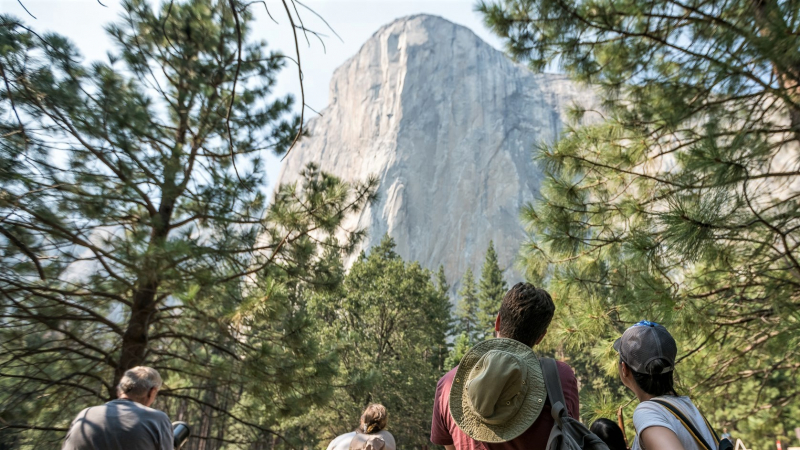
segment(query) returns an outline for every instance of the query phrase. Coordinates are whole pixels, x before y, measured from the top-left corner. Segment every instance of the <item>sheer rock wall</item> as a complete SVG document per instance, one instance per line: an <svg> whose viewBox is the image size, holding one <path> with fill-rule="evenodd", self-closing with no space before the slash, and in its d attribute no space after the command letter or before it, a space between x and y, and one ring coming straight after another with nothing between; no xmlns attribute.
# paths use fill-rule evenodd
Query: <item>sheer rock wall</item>
<svg viewBox="0 0 800 450"><path fill-rule="evenodd" d="M591 92L570 82L564 75L536 74L510 60L467 29L435 16L419 15L399 19L381 28L363 46L358 53L336 70L330 85L330 105L307 125L311 135L300 142L285 160L278 183L294 182L307 162L316 162L321 169L348 180L363 179L372 173L380 178L379 201L348 221L348 227L366 227L370 233L361 248L374 246L387 231L396 241L399 254L435 271L441 263L454 293L466 268L471 266L478 276L489 241L493 240L508 284L522 280L514 264L525 234L519 215L521 207L535 198L542 176L532 158L534 148L542 142L552 142L564 125L566 111L576 102L589 106L595 101Z"/></svg>

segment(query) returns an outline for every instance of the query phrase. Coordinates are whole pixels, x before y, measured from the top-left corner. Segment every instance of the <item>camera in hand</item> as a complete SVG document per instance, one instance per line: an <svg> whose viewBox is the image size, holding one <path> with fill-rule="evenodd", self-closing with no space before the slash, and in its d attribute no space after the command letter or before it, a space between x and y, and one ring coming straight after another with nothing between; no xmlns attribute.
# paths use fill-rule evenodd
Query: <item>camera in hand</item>
<svg viewBox="0 0 800 450"><path fill-rule="evenodd" d="M191 433L191 428L185 422L180 421L176 422L173 422L174 448L176 450L180 449L184 445L188 439Z"/></svg>

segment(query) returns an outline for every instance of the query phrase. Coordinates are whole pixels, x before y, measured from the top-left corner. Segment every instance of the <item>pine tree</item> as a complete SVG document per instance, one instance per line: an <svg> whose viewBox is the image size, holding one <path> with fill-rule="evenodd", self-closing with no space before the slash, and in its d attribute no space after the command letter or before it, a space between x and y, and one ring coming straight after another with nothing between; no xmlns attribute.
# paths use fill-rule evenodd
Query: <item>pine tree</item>
<svg viewBox="0 0 800 450"><path fill-rule="evenodd" d="M452 335L455 324L452 317L452 309L451 298L449 292L450 286L447 281L443 265L440 265L436 277L436 285L439 291L441 302L438 306L439 314L443 314L447 319L446 337L449 339ZM449 346L446 341L438 350L439 370L443 370L448 367L447 360L449 356Z"/></svg>
<svg viewBox="0 0 800 450"><path fill-rule="evenodd" d="M498 0L479 3L487 22L505 40L512 55L538 69L557 64L576 80L592 83L602 102L602 111L580 128L569 128L559 142L542 148L537 155L547 174L541 189L541 200L522 211L533 240L524 246L529 277L546 281L557 303L557 316L549 337L585 362L589 373L606 372L607 378L594 378L585 393L594 392L595 404L606 403L608 413L627 399L599 400L608 392L617 391L616 362L611 344L629 324L645 318L665 323L680 344L678 371L684 391L691 394L719 428L726 427L754 447L768 447L773 436L785 436L798 412L800 344L800 256L796 242L800 242L800 159L800 47L797 2L776 0L719 2L656 0ZM577 107L574 118L588 114Z"/></svg>
<svg viewBox="0 0 800 450"><path fill-rule="evenodd" d="M436 275L436 282L441 294L444 296L450 298L448 293L450 286L447 281L443 265L440 265L438 271Z"/></svg>
<svg viewBox="0 0 800 450"><path fill-rule="evenodd" d="M445 368L452 368L458 365L463 357L472 346L474 344L470 340L469 336L465 332L456 336L451 350L445 362Z"/></svg>
<svg viewBox="0 0 800 450"><path fill-rule="evenodd" d="M495 322L503 297L508 289L499 266L496 252L491 240L487 251L479 282L477 295L478 301L478 313L479 339L488 339L494 336Z"/></svg>
<svg viewBox="0 0 800 450"><path fill-rule="evenodd" d="M462 281L462 286L458 293L458 301L455 314L456 322L454 329L456 335L466 334L471 345L477 342L479 334L481 330L478 321L478 300L474 277L472 270L467 268Z"/></svg>
<svg viewBox="0 0 800 450"><path fill-rule="evenodd" d="M309 340L305 296L337 284L337 262L330 254L350 251L363 233L338 234L342 218L373 199L376 180L351 185L308 166L297 184L279 187L268 208L262 151L285 152L298 130L299 118L289 115L292 98L273 95L272 88L284 58L267 52L264 43L248 40L251 15L239 2L196 0L166 3L156 11L147 0L124 1L125 16L107 29L117 48L105 62L85 63L69 40L54 34L38 35L13 18L0 16L0 66L3 78L0 195L0 294L0 412L4 431L21 431L20 445L46 448L63 439L63 432L79 409L116 397L115 386L126 369L143 364L159 368L168 386L160 394L162 406L211 420L205 439L225 439L231 426L244 442L270 437L280 415L296 415L324 397L334 364Z"/></svg>

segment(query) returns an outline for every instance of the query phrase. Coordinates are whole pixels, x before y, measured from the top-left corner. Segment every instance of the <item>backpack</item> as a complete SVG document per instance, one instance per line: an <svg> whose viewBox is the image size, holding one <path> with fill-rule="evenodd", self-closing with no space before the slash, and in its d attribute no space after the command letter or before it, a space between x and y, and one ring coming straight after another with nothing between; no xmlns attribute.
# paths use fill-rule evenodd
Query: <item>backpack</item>
<svg viewBox="0 0 800 450"><path fill-rule="evenodd" d="M545 382L547 393L551 406L551 413L555 422L549 437L546 450L609 450L608 445L578 420L569 416L566 406L556 361L550 358L541 358L540 360Z"/></svg>
<svg viewBox="0 0 800 450"><path fill-rule="evenodd" d="M715 446L711 446L702 438L700 433L695 427L692 422L673 405L668 401L656 399L651 399L650 401L657 403L665 408L680 421L700 445L701 448L707 450L732 450L733 446L732 442L726 438L720 439L715 431L708 421L702 414L705 424L710 431L713 437Z"/></svg>

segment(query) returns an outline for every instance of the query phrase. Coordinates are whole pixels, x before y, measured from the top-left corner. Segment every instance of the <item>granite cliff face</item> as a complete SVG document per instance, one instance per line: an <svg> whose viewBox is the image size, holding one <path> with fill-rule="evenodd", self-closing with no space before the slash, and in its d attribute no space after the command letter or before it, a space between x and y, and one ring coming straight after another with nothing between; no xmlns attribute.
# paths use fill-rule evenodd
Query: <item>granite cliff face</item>
<svg viewBox="0 0 800 450"><path fill-rule="evenodd" d="M512 284L521 278L513 266L525 234L518 215L521 207L535 197L542 176L531 158L534 147L542 141L553 142L563 125L565 112L575 102L591 105L593 96L560 75L534 74L482 41L470 30L435 16L419 15L399 19L376 32L351 59L337 69L330 84L330 105L309 124L310 136L296 146L284 162L278 183L294 182L307 162L316 162L321 169L348 180L363 179L372 173L380 177L379 201L350 220L349 226L367 227L369 235L362 247L374 246L387 231L396 241L398 253L407 259L417 261L434 271L442 263L454 293L466 268L471 266L478 276L489 241L493 240L508 282Z"/></svg>

